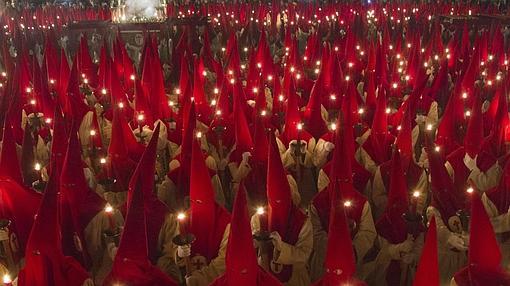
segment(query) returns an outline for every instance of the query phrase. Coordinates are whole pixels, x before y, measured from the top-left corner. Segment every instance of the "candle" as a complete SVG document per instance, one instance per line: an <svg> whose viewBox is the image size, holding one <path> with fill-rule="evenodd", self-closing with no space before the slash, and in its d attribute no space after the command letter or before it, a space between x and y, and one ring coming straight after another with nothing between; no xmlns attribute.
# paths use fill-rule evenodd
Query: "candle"
<svg viewBox="0 0 510 286"><path fill-rule="evenodd" d="M179 224L179 227L180 235L184 236L185 234L186 236L187 224L187 216L185 212L179 212L177 215L177 220Z"/></svg>
<svg viewBox="0 0 510 286"><path fill-rule="evenodd" d="M34 168L38 175L38 179L41 183L42 181L42 171L41 173L42 165L40 163L36 162L34 166Z"/></svg>
<svg viewBox="0 0 510 286"><path fill-rule="evenodd" d="M417 190L415 191L414 191L411 198L410 211L413 214L415 214L417 210L418 199L420 196L421 195L419 191Z"/></svg>
<svg viewBox="0 0 510 286"><path fill-rule="evenodd" d="M112 232L114 231L116 227L115 226L115 222L113 218L113 214L114 210L112 206L108 203L105 205L104 212L106 213L108 220L108 224L109 228Z"/></svg>
<svg viewBox="0 0 510 286"><path fill-rule="evenodd" d="M12 280L11 276L7 273L6 275L5 273L2 279L3 283L4 286L11 286L12 284Z"/></svg>

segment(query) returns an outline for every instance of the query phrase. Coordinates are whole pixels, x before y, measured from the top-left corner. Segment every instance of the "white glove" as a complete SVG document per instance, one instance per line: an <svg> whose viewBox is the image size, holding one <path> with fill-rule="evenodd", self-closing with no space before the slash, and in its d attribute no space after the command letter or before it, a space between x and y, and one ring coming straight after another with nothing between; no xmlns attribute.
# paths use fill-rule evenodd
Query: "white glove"
<svg viewBox="0 0 510 286"><path fill-rule="evenodd" d="M244 152L242 155L242 161L246 162L246 164L251 156L251 153L249 152Z"/></svg>
<svg viewBox="0 0 510 286"><path fill-rule="evenodd" d="M333 143L327 142L324 144L324 148L327 152L331 152L335 147L335 145Z"/></svg>
<svg viewBox="0 0 510 286"><path fill-rule="evenodd" d="M416 264L417 262L417 258L415 254L411 252L407 253L405 253L402 257L402 262L409 265Z"/></svg>
<svg viewBox="0 0 510 286"><path fill-rule="evenodd" d="M289 143L288 148L290 151L294 153L297 147L297 140L291 140Z"/></svg>
<svg viewBox="0 0 510 286"><path fill-rule="evenodd" d="M404 242L397 244L390 245L388 248L388 251L391 258L397 260L401 259L406 255L413 249L414 243L412 239L412 237L408 237Z"/></svg>
<svg viewBox="0 0 510 286"><path fill-rule="evenodd" d="M198 282L196 277L192 275L189 275L185 277L186 283L187 286L198 285Z"/></svg>
<svg viewBox="0 0 510 286"><path fill-rule="evenodd" d="M82 286L94 286L94 283L92 279L90 278L87 279L83 282Z"/></svg>
<svg viewBox="0 0 510 286"><path fill-rule="evenodd" d="M189 245L184 245L182 246L178 246L177 249L177 253L178 257L182 258L187 257L189 257L191 254L191 246Z"/></svg>
<svg viewBox="0 0 510 286"><path fill-rule="evenodd" d="M272 240L273 245L275 249L280 250L281 248L282 243L282 239L279 233L275 231L273 231L270 236Z"/></svg>
<svg viewBox="0 0 510 286"><path fill-rule="evenodd" d="M451 247L460 251L465 251L467 250L467 246L464 244L464 240L460 237L457 235L452 233L449 237L447 241L447 244L451 246Z"/></svg>
<svg viewBox="0 0 510 286"><path fill-rule="evenodd" d="M467 247L469 247L470 238L469 234L463 233L461 236L462 240L463 238L464 244Z"/></svg>
<svg viewBox="0 0 510 286"><path fill-rule="evenodd" d="M107 249L109 256L111 258L112 262L115 258L118 248L115 244L111 242L107 245Z"/></svg>

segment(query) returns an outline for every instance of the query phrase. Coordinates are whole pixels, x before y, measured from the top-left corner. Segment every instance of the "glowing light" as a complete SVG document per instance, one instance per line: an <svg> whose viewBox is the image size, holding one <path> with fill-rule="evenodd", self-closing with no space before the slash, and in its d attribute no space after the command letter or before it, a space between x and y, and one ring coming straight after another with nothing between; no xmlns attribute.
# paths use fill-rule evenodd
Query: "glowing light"
<svg viewBox="0 0 510 286"><path fill-rule="evenodd" d="M391 110L390 108L386 108L385 113L388 114L392 111Z"/></svg>
<svg viewBox="0 0 510 286"><path fill-rule="evenodd" d="M134 74L133 73L130 77L131 80L134 81L135 81L136 78Z"/></svg>
<svg viewBox="0 0 510 286"><path fill-rule="evenodd" d="M462 98L465 99L468 97L467 91L466 93L465 91L462 95Z"/></svg>
<svg viewBox="0 0 510 286"><path fill-rule="evenodd" d="M474 192L474 188L472 187L468 187L466 190L466 192L470 194Z"/></svg>
<svg viewBox="0 0 510 286"><path fill-rule="evenodd" d="M108 202L105 206L104 211L107 213L113 213L113 208Z"/></svg>
<svg viewBox="0 0 510 286"><path fill-rule="evenodd" d="M171 100L169 100L168 103L169 106L172 107L176 104Z"/></svg>
<svg viewBox="0 0 510 286"><path fill-rule="evenodd" d="M222 114L221 110L218 110L214 113L218 116L220 116Z"/></svg>
<svg viewBox="0 0 510 286"><path fill-rule="evenodd" d="M334 131L335 129L336 131L337 127L336 123L331 123L330 125L330 129Z"/></svg>
<svg viewBox="0 0 510 286"><path fill-rule="evenodd" d="M284 100L284 96L283 95L279 95L278 100L281 102L285 101Z"/></svg>
<svg viewBox="0 0 510 286"><path fill-rule="evenodd" d="M421 193L418 191L414 191L412 195L414 195L412 196L416 198L420 197Z"/></svg>
<svg viewBox="0 0 510 286"><path fill-rule="evenodd" d="M303 128L303 124L302 123L298 123L297 125L297 129L300 130L304 129Z"/></svg>
<svg viewBox="0 0 510 286"><path fill-rule="evenodd" d="M397 83L393 83L392 86L395 90L396 89L398 88L398 84Z"/></svg>
<svg viewBox="0 0 510 286"><path fill-rule="evenodd" d="M441 150L440 146L436 146L435 149L436 152L439 152Z"/></svg>
<svg viewBox="0 0 510 286"><path fill-rule="evenodd" d="M32 92L32 88L31 87L27 87L26 89L26 93L31 93Z"/></svg>
<svg viewBox="0 0 510 286"><path fill-rule="evenodd" d="M105 95L107 94L107 91L104 87L101 91L102 94Z"/></svg>
<svg viewBox="0 0 510 286"><path fill-rule="evenodd" d="M216 99L212 99L214 100L211 100L211 104L209 105L214 106L218 103L217 102Z"/></svg>
<svg viewBox="0 0 510 286"><path fill-rule="evenodd" d="M260 113L261 116L266 116L267 112L266 110L262 110Z"/></svg>
<svg viewBox="0 0 510 286"><path fill-rule="evenodd" d="M37 163L34 164L34 170L39 171L42 169L42 165L41 164L37 162Z"/></svg>
<svg viewBox="0 0 510 286"><path fill-rule="evenodd" d="M348 74L345 78L346 81L349 81L350 80L350 76Z"/></svg>
<svg viewBox="0 0 510 286"><path fill-rule="evenodd" d="M89 82L87 78L85 78L84 80L83 78L83 83L86 84L90 83Z"/></svg>
<svg viewBox="0 0 510 286"><path fill-rule="evenodd" d="M137 117L138 122L139 121L143 121L144 119L144 115L143 114L139 114Z"/></svg>
<svg viewBox="0 0 510 286"><path fill-rule="evenodd" d="M344 203L344 206L347 207L351 207L352 206L352 202L350 200L346 200Z"/></svg>
<svg viewBox="0 0 510 286"><path fill-rule="evenodd" d="M49 82L52 86L53 85L55 84L55 80L54 79L50 79Z"/></svg>
<svg viewBox="0 0 510 286"><path fill-rule="evenodd" d="M471 111L467 110L465 113L466 118L467 117L470 117L471 115Z"/></svg>
<svg viewBox="0 0 510 286"><path fill-rule="evenodd" d="M96 130L92 129L91 131L90 129L90 136L95 136L96 134Z"/></svg>
<svg viewBox="0 0 510 286"><path fill-rule="evenodd" d="M258 93L259 91L260 90L256 87L254 87L252 91L254 92L252 93Z"/></svg>
<svg viewBox="0 0 510 286"><path fill-rule="evenodd" d="M268 75L267 78L268 81L272 81L273 80L273 76L272 75Z"/></svg>
<svg viewBox="0 0 510 286"><path fill-rule="evenodd" d="M200 131L196 132L196 138L200 138L198 139L202 138L202 133L203 132Z"/></svg>
<svg viewBox="0 0 510 286"><path fill-rule="evenodd" d="M181 91L180 88L176 88L175 90L175 94L179 95L180 93L181 95Z"/></svg>
<svg viewBox="0 0 510 286"><path fill-rule="evenodd" d="M363 108L359 108L358 110L358 114L360 114L360 115L364 113L364 109Z"/></svg>
<svg viewBox="0 0 510 286"><path fill-rule="evenodd" d="M3 77L7 77L7 73L6 72L2 72L1 75Z"/></svg>
<svg viewBox="0 0 510 286"><path fill-rule="evenodd" d="M51 124L52 120L51 118L46 118L45 121L46 124Z"/></svg>
<svg viewBox="0 0 510 286"><path fill-rule="evenodd" d="M354 65L354 63L350 62L348 64L349 69L350 67L351 69Z"/></svg>
<svg viewBox="0 0 510 286"><path fill-rule="evenodd" d="M124 109L124 104L125 103L122 102L118 103L118 107L122 109L123 107Z"/></svg>
<svg viewBox="0 0 510 286"><path fill-rule="evenodd" d="M431 131L433 129L433 125L431 124L427 124L426 129L427 131Z"/></svg>
<svg viewBox="0 0 510 286"><path fill-rule="evenodd" d="M4 284L10 284L12 283L12 279L10 275L9 274L5 274L4 276L3 274L2 280Z"/></svg>
<svg viewBox="0 0 510 286"><path fill-rule="evenodd" d="M37 100L33 99L31 100L30 101L31 106L32 105L36 105L36 101Z"/></svg>
<svg viewBox="0 0 510 286"><path fill-rule="evenodd" d="M498 74L496 77L496 80L499 81L501 80L501 75Z"/></svg>
<svg viewBox="0 0 510 286"><path fill-rule="evenodd" d="M256 211L257 215L263 215L265 212L264 207L257 207Z"/></svg>
<svg viewBox="0 0 510 286"><path fill-rule="evenodd" d="M233 79L230 79L230 84L233 84L231 85L235 84L235 79L231 78Z"/></svg>
<svg viewBox="0 0 510 286"><path fill-rule="evenodd" d="M186 217L186 214L182 212L180 212L179 214L178 212L177 218L179 221L183 221Z"/></svg>
<svg viewBox="0 0 510 286"><path fill-rule="evenodd" d="M331 100L335 101L337 98L335 94L331 94L330 97Z"/></svg>
<svg viewBox="0 0 510 286"><path fill-rule="evenodd" d="M100 164L106 164L107 161L106 158L101 158L100 160Z"/></svg>

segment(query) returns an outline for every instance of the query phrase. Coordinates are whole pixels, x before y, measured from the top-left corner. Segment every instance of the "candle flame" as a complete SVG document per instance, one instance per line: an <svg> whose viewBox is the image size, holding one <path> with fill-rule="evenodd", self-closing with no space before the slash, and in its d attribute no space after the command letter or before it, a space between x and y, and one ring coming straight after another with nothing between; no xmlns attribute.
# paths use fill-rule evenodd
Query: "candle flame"
<svg viewBox="0 0 510 286"><path fill-rule="evenodd" d="M35 163L34 168L36 171L40 171L42 168L41 164L39 163Z"/></svg>
<svg viewBox="0 0 510 286"><path fill-rule="evenodd" d="M177 214L177 218L179 221L183 221L186 217L186 214L182 212L181 212Z"/></svg>
<svg viewBox="0 0 510 286"><path fill-rule="evenodd" d="M4 284L8 284L12 283L12 279L10 275L9 274L5 274L2 279Z"/></svg>
<svg viewBox="0 0 510 286"><path fill-rule="evenodd" d="M108 202L105 206L104 211L107 213L113 213L113 208Z"/></svg>
<svg viewBox="0 0 510 286"><path fill-rule="evenodd" d="M256 211L257 215L263 215L265 212L264 207L257 207Z"/></svg>

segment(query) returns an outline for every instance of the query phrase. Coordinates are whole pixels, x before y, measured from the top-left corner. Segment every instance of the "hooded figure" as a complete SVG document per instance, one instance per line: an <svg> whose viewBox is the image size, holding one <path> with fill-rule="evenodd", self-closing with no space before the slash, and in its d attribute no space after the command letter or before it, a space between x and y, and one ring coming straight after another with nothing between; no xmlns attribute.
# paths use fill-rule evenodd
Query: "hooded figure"
<svg viewBox="0 0 510 286"><path fill-rule="evenodd" d="M313 247L312 226L310 220L298 207L292 198L291 190L277 149L275 137L271 135L269 144L267 178L267 195L268 201L267 214L256 214L251 218L252 232L256 233L260 231L270 232L271 240L266 247L259 247L259 264L275 276L278 280L286 285L293 286L310 285L310 279L306 266L308 260Z"/></svg>
<svg viewBox="0 0 510 286"><path fill-rule="evenodd" d="M412 207L409 201L406 178L403 170L401 156L399 151L395 149L391 163L391 173L387 205L384 211L376 223L376 228L378 232L380 250L374 262L373 281L381 285L410 285L414 275L414 271L421 249L423 240L422 229L418 227L416 230L410 231L409 227L404 215L408 215L416 214L416 200Z"/></svg>
<svg viewBox="0 0 510 286"><path fill-rule="evenodd" d="M355 187L357 174L351 164L354 159L350 150L354 149L351 142L352 136L349 136L350 125L345 121L345 123L335 136L335 147L332 160L329 164L330 168L328 172L328 176L319 176L319 180L318 184L321 191L314 197L310 209L311 216L314 232L314 246L311 258L309 264L310 271L313 281L321 277L324 272L323 264L326 256L327 235L327 231L329 224L331 202L332 196L331 192L335 182L340 189L344 201L348 202L348 206L346 210L347 217L351 225L356 226L351 229L352 242L354 247L357 267L357 273L360 278L366 271L363 266L365 256L372 247L377 234L375 228L370 205L366 197L361 194Z"/></svg>
<svg viewBox="0 0 510 286"><path fill-rule="evenodd" d="M169 266L175 263L180 267L189 267L187 275L183 278L188 286L206 286L225 272L225 256L230 228L230 216L226 210L216 202L210 175L197 139L192 139L191 143L190 196L190 208L184 213L178 215L172 214L167 216L161 230L159 238L162 254L158 260L158 266L168 272ZM178 246L173 243L175 235L192 233L196 239L191 245Z"/></svg>
<svg viewBox="0 0 510 286"><path fill-rule="evenodd" d="M333 286L347 284L345 285L361 286L367 284L353 277L356 271L356 262L352 244L350 231L347 219L344 201L342 200L340 190L337 189L337 184L333 183L330 191L331 197L331 206L326 257L324 264L325 272L324 276L313 285L316 286Z"/></svg>
<svg viewBox="0 0 510 286"><path fill-rule="evenodd" d="M58 200L59 192L58 181L56 177L57 172L53 172L47 184L41 204L32 228L25 252L25 264L18 276L18 285L23 286L33 285L38 286L55 286L78 285L94 285L86 270L72 257L64 256L61 245L60 228L58 210Z"/></svg>
<svg viewBox="0 0 510 286"><path fill-rule="evenodd" d="M104 285L115 285L118 283L128 283L128 285L145 286L175 286L179 285L158 268L152 264L149 258L149 245L150 235L149 226L151 214L147 204L147 196L152 192L155 168L156 143L159 135L159 126L158 126L150 143L143 155L129 183L128 208L125 225L123 230L118 249L113 251L114 255L113 268L105 280ZM116 248L109 244L108 248Z"/></svg>
<svg viewBox="0 0 510 286"><path fill-rule="evenodd" d="M249 213L247 207L246 191L241 183L237 194L232 215L231 229L226 255L226 272L214 281L210 286L235 286L239 285L252 286L281 286L282 284L273 276L264 270L258 265L256 253L253 247Z"/></svg>
<svg viewBox="0 0 510 286"><path fill-rule="evenodd" d="M502 257L502 265L509 265L510 259L510 211L510 160L507 160L503 173L503 175L498 186L489 190L482 194L481 198L488 216L491 222L494 231L498 239L500 245Z"/></svg>
<svg viewBox="0 0 510 286"><path fill-rule="evenodd" d="M460 286L485 285L510 285L510 275L502 268L501 264L502 254L497 242L493 228L478 194L473 193L471 208L470 235L470 240L468 262L468 266L463 268L455 274L450 285Z"/></svg>
<svg viewBox="0 0 510 286"><path fill-rule="evenodd" d="M435 217L438 235L438 251L441 285L449 282L454 273L466 264L467 260L467 256L468 234L464 231L460 218L456 213L460 210L464 210L466 201L466 191L461 192L456 190L450 177L444 165L444 161L441 157L441 148L429 146L425 149L427 149L431 182L431 204L427 209L426 213L428 221Z"/></svg>

